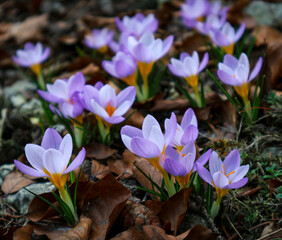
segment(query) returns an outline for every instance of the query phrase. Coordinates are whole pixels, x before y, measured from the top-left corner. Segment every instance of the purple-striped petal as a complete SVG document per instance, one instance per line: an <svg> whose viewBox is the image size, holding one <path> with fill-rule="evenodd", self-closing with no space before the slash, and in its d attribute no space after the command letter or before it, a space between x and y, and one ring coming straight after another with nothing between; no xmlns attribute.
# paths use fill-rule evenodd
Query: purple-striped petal
<svg viewBox="0 0 282 240"><path fill-rule="evenodd" d="M244 178L238 181L239 182L234 182L226 186L225 188L230 189L234 189L243 187L248 181L248 180L247 176L246 178Z"/></svg>
<svg viewBox="0 0 282 240"><path fill-rule="evenodd" d="M158 122L154 117L149 114L145 117L145 118L142 125L142 130L143 136L145 139L149 139L150 133L151 135L151 130L153 126L156 126L160 132L162 132L160 126Z"/></svg>
<svg viewBox="0 0 282 240"><path fill-rule="evenodd" d="M45 100L52 103L58 103L62 100L61 98L50 93L45 91L39 90L37 90L37 93Z"/></svg>
<svg viewBox="0 0 282 240"><path fill-rule="evenodd" d="M68 134L63 137L65 138L63 138L59 148L59 151L63 154L65 158L69 160L71 157L73 148L73 144L72 139L70 134Z"/></svg>
<svg viewBox="0 0 282 240"><path fill-rule="evenodd" d="M54 149L50 149L46 151L43 156L43 163L46 169L52 174L58 173L61 174L65 171L69 161L60 151Z"/></svg>
<svg viewBox="0 0 282 240"><path fill-rule="evenodd" d="M84 148L81 148L83 149L79 152L77 156L71 163L68 167L63 174L66 174L74 170L81 165L85 157L86 152Z"/></svg>
<svg viewBox="0 0 282 240"><path fill-rule="evenodd" d="M209 60L209 54L207 53L205 53L202 60L198 70L198 73L202 71L207 65Z"/></svg>
<svg viewBox="0 0 282 240"><path fill-rule="evenodd" d="M198 163L197 162L195 163L197 171L200 176L203 180L211 185L213 185L213 180L211 175L209 171L204 167Z"/></svg>
<svg viewBox="0 0 282 240"><path fill-rule="evenodd" d="M43 171L44 167L42 160L45 150L43 147L33 144L27 144L25 147L25 151L26 157L29 162L34 168L38 170Z"/></svg>
<svg viewBox="0 0 282 240"><path fill-rule="evenodd" d="M222 189L226 187L229 183L229 181L227 177L221 172L217 172L212 175L214 185L219 188Z"/></svg>
<svg viewBox="0 0 282 240"><path fill-rule="evenodd" d="M235 77L229 75L229 74L222 70L218 70L217 73L218 76L220 80L224 83L228 85L234 86L238 86L242 85L242 82L236 78L233 78Z"/></svg>
<svg viewBox="0 0 282 240"><path fill-rule="evenodd" d="M58 150L62 141L62 137L60 135L56 130L52 128L48 128L45 132L41 143L41 146L45 149L53 148Z"/></svg>
<svg viewBox="0 0 282 240"><path fill-rule="evenodd" d="M175 114L172 112L171 116L169 120L168 124L165 124L165 133L164 138L165 142L164 142L166 146L170 144L172 141L175 135L177 127L177 120Z"/></svg>
<svg viewBox="0 0 282 240"><path fill-rule="evenodd" d="M262 61L263 62L261 57L260 57L252 71L249 77L249 81L248 79L249 82L255 78L260 71L262 65Z"/></svg>
<svg viewBox="0 0 282 240"><path fill-rule="evenodd" d="M181 139L181 144L184 145L185 145L190 142L195 142L196 138L197 140L198 134L198 128L192 125L191 125L189 126L188 126L184 132L184 133Z"/></svg>
<svg viewBox="0 0 282 240"><path fill-rule="evenodd" d="M199 157L196 162L197 163L203 166L206 164L209 159L211 155L212 151L210 148L209 150ZM194 167L193 170L194 172L196 169L196 167Z"/></svg>
<svg viewBox="0 0 282 240"><path fill-rule="evenodd" d="M134 86L130 86L126 88L121 91L117 96L117 105L119 106L122 102L127 101L131 102L130 103L130 105L132 105L135 99L136 95L136 88Z"/></svg>
<svg viewBox="0 0 282 240"><path fill-rule="evenodd" d="M133 152L137 155L141 157L148 158L152 158L160 156L161 152L156 144L148 140L138 137L134 138L133 138L131 142L131 148Z"/></svg>
<svg viewBox="0 0 282 240"><path fill-rule="evenodd" d="M226 176L228 174L239 167L240 165L240 154L238 150L236 149L232 151L228 154L223 162L223 163L225 167L225 172Z"/></svg>
<svg viewBox="0 0 282 240"><path fill-rule="evenodd" d="M27 175L37 177L47 177L49 176L44 173L28 166L16 160L14 160L14 163L17 168L22 172Z"/></svg>
<svg viewBox="0 0 282 240"><path fill-rule="evenodd" d="M185 167L177 161L171 158L166 158L163 165L164 170L170 174L174 176L185 176L187 175L187 171Z"/></svg>
<svg viewBox="0 0 282 240"><path fill-rule="evenodd" d="M235 41L233 42L237 42L242 36L245 30L246 26L245 22L243 22L240 26L235 35Z"/></svg>
<svg viewBox="0 0 282 240"><path fill-rule="evenodd" d="M228 177L230 182L236 182L242 179L247 173L249 169L249 165L244 165L240 167L236 169L235 169L234 173L230 174Z"/></svg>
<svg viewBox="0 0 282 240"><path fill-rule="evenodd" d="M217 153L214 151L213 151L210 158L209 163L209 169L212 176L216 173L222 171L220 172L224 172L223 165L223 164Z"/></svg>

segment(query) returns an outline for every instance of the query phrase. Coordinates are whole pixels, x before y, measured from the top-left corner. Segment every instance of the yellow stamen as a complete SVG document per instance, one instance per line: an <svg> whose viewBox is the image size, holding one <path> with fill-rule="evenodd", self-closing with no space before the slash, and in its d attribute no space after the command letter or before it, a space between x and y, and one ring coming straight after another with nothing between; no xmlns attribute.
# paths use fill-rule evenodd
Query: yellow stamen
<svg viewBox="0 0 282 240"><path fill-rule="evenodd" d="M104 46L102 46L102 47L98 49L98 52L101 54L105 54L108 50L108 46L106 45Z"/></svg>
<svg viewBox="0 0 282 240"><path fill-rule="evenodd" d="M225 52L226 53L232 55L233 55L234 51L234 43L228 46L222 46L222 48Z"/></svg>
<svg viewBox="0 0 282 240"><path fill-rule="evenodd" d="M204 17L202 16L200 17L199 18L198 16L197 21L202 22L204 22Z"/></svg>
<svg viewBox="0 0 282 240"><path fill-rule="evenodd" d="M244 102L244 103L248 102L248 97L250 84L248 83L244 83L240 86L234 86L235 91L240 95Z"/></svg>
<svg viewBox="0 0 282 240"><path fill-rule="evenodd" d="M39 64L35 64L30 67L30 68L32 71L33 72L37 75L35 76L39 76L41 71L41 65Z"/></svg>
<svg viewBox="0 0 282 240"><path fill-rule="evenodd" d="M115 110L115 107L111 106L109 101L108 104L106 108L105 109L107 112L110 118L112 116Z"/></svg>
<svg viewBox="0 0 282 240"><path fill-rule="evenodd" d="M136 72L133 73L133 74L126 77L122 79L127 85L132 86L136 86Z"/></svg>
<svg viewBox="0 0 282 240"><path fill-rule="evenodd" d="M176 147L176 151L179 153L182 151L183 147L182 145L176 145L178 146L174 146Z"/></svg>
<svg viewBox="0 0 282 240"><path fill-rule="evenodd" d="M67 174L62 175L61 173L57 173L51 174L47 169L43 169L43 171L46 175L50 176L48 178L51 183L60 191L62 191L64 189L67 179Z"/></svg>

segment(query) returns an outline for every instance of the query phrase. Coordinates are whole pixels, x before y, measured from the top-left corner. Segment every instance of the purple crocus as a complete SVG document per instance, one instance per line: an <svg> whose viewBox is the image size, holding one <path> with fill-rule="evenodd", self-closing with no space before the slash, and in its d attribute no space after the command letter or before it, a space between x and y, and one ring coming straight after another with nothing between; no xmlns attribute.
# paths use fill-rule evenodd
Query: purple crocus
<svg viewBox="0 0 282 240"><path fill-rule="evenodd" d="M41 70L41 66L40 64L46 60L49 57L50 53L50 48L48 47L44 49L42 43L39 42L34 45L30 42L26 42L28 43L25 43L24 48L23 50L17 50L16 52L16 56L12 56L13 61L19 65L25 67L30 67L33 72L38 76L39 75Z"/></svg>
<svg viewBox="0 0 282 240"><path fill-rule="evenodd" d="M183 146L189 143L194 143L197 138L198 134L198 125L196 116L193 110L194 109L189 108L184 114L184 115L181 121L181 125L177 124L177 127L173 141L170 144L180 152L183 148ZM168 121L170 120L166 120L164 124L169 124Z"/></svg>
<svg viewBox="0 0 282 240"><path fill-rule="evenodd" d="M244 22L242 23L237 31L232 27L230 23L226 22L220 29L216 30L210 31L210 37L214 43L222 48L227 54L231 54L232 55L234 51L234 44L240 39L243 34L245 30L245 26L246 26Z"/></svg>
<svg viewBox="0 0 282 240"><path fill-rule="evenodd" d="M121 91L117 96L115 90L115 89L108 84L106 84L99 89L93 86L89 85L85 85L81 98L86 109L87 109L93 113L97 116L98 120L102 120L108 124L116 124L121 123L125 118L121 116L126 113L132 105L135 99L136 93L136 87L130 86Z"/></svg>
<svg viewBox="0 0 282 240"><path fill-rule="evenodd" d="M173 176L175 176L176 180L178 181L182 188L187 186L189 184L190 178L192 173L196 171L196 167L195 163L200 164L198 165L204 166L210 157L211 153L211 149L209 150L205 153L195 162L196 156L196 148L194 142L190 142L179 152L170 146L166 148L165 154L160 157L160 164L164 169L166 171Z"/></svg>
<svg viewBox="0 0 282 240"><path fill-rule="evenodd" d="M26 157L32 167L30 167L16 160L14 162L17 168L24 173L31 176L38 177L47 177L56 187L60 192L60 193L64 192L64 188L67 180L67 173L71 172L81 165L85 157L85 149L83 148L69 166L68 166L72 153L73 146L72 139L69 133L62 138L57 131L49 127L45 132L40 146L35 144L27 144L25 147L25 151Z"/></svg>
<svg viewBox="0 0 282 240"><path fill-rule="evenodd" d="M152 164L154 166L158 169L160 169L159 163L158 159L160 155L164 153L166 148L171 142L173 139L175 134L177 121L176 122L176 117L174 113L172 113L170 118L165 127L165 134L163 134L160 126L157 120L151 115L147 115L144 120L142 127L142 130L131 126L126 126L122 127L121 132L121 137L124 144L130 151L139 156L148 159Z"/></svg>
<svg viewBox="0 0 282 240"><path fill-rule="evenodd" d="M69 118L76 118L80 116L83 112L83 107L79 99L79 93L81 93L85 84L85 79L82 73L79 72L73 75L68 79L59 79L54 82L54 84L47 84L47 91L38 90L38 94L44 99L49 102L53 103L57 103L59 105L59 109L62 113L64 117Z"/></svg>
<svg viewBox="0 0 282 240"><path fill-rule="evenodd" d="M181 14L183 22L187 27L191 28L195 27L196 23L199 21L203 22L204 21L204 17L207 13L209 9L209 2L206 0L186 0L185 4L182 4L181 7L181 11L180 16Z"/></svg>
<svg viewBox="0 0 282 240"><path fill-rule="evenodd" d="M137 13L136 15L130 18L129 16L124 16L121 21L120 18L116 17L116 24L119 30L123 33L134 36L138 39L143 34L146 32L154 33L157 30L158 26L158 21L152 13L145 16L141 13Z"/></svg>
<svg viewBox="0 0 282 240"><path fill-rule="evenodd" d="M171 58L171 64L168 64L168 67L173 74L180 77L184 77L187 82L189 86L191 86L195 93L197 94L198 90L197 91L198 83L198 75L206 66L208 62L209 58L209 57L208 53L205 53L201 63L199 61L199 56L198 54L195 50L192 55L192 56L185 52L180 55L180 60L173 58Z"/></svg>
<svg viewBox="0 0 282 240"><path fill-rule="evenodd" d="M126 46L128 50L132 55L137 62L138 66L144 82L144 85L147 87L148 76L152 69L154 62L159 59L163 57L169 50L172 45L173 41L173 36L171 35L163 41L160 39L156 39L152 33L148 32L143 34L139 40L132 36L129 36L127 40Z"/></svg>
<svg viewBox="0 0 282 240"><path fill-rule="evenodd" d="M250 67L248 58L245 53L241 53L241 54L238 60L234 56L227 54L224 56L223 63L219 63L218 67L219 67L217 74L220 80L224 83L228 85L234 86L234 88L239 95L241 96L244 101L244 103L248 103L248 98L250 82L251 81L256 77L260 70L262 65L262 58L260 57L257 62L251 73L249 75L250 69Z"/></svg>
<svg viewBox="0 0 282 240"><path fill-rule="evenodd" d="M108 47L113 38L113 31L112 31L105 28L103 29L96 29L92 30L91 35L87 35L84 40L85 45L90 48L92 49L96 49L101 53L105 53L108 49Z"/></svg>
<svg viewBox="0 0 282 240"><path fill-rule="evenodd" d="M240 166L240 155L239 150L235 149L228 154L223 162L221 160L216 152L212 152L209 162L209 171L204 167L200 164L196 163L196 167L199 175L205 181L216 188L217 196L217 206L219 204L223 196L224 196L228 193L230 189L234 189L242 187L247 183L248 179L247 177L243 178L247 173L249 169L249 165Z"/></svg>
<svg viewBox="0 0 282 240"><path fill-rule="evenodd" d="M119 79L122 79L127 85L136 86L137 82L136 81L136 74L137 64L136 62L130 54L127 54L123 52L119 52L113 57L112 61L104 60L102 63L103 68L110 74L115 77Z"/></svg>

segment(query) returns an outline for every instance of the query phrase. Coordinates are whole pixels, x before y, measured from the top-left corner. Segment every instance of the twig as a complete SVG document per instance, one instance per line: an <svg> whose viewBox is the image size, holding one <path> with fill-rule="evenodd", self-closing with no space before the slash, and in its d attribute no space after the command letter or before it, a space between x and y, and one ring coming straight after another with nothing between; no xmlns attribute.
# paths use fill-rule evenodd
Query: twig
<svg viewBox="0 0 282 240"><path fill-rule="evenodd" d="M226 216L228 221L229 221L229 222L231 226L235 231L242 240L243 238L235 227L231 221L228 216Z"/></svg>

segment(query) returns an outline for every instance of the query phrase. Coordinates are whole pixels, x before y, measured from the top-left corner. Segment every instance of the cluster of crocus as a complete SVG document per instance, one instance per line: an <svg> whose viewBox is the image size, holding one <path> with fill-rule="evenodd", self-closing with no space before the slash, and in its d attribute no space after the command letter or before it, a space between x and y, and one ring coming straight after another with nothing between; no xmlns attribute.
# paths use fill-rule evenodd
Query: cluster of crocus
<svg viewBox="0 0 282 240"><path fill-rule="evenodd" d="M47 177L55 186L58 190L60 194L61 199L65 202L71 211L75 220L77 220L77 214L70 196L68 192L65 188L66 183L67 179L67 174L71 172L77 168L81 165L85 157L85 150L84 148L80 151L75 159L69 164L71 158L73 146L72 139L69 133L62 138L57 131L49 127L45 132L40 146L35 144L26 144L25 151L26 157L32 168L16 160L14 162L17 168L24 173L31 176L38 177Z"/></svg>
<svg viewBox="0 0 282 240"><path fill-rule="evenodd" d="M185 79L190 87L192 88L196 95L197 101L199 106L202 106L201 99L198 90L198 75L206 66L208 62L209 58L209 57L208 53L205 53L201 63L199 61L199 56L198 54L195 50L192 55L192 56L185 52L180 55L180 60L173 58L171 58L171 64L168 64L168 67L173 74L177 76L185 78Z"/></svg>
<svg viewBox="0 0 282 240"><path fill-rule="evenodd" d="M205 168L204 168L202 164L196 163L196 166L198 173L202 179L214 187L215 187L217 195L217 199L214 203L211 209L211 215L213 219L218 213L221 201L224 196L232 189L241 188L247 183L248 179L247 177L244 177L247 173L249 169L249 165L240 166L240 154L237 149L232 151L228 154L223 162L221 160L216 152L212 152L209 161L209 171Z"/></svg>
<svg viewBox="0 0 282 240"><path fill-rule="evenodd" d="M165 120L164 126L165 130L165 134L162 133L160 125L155 118L150 115L146 116L142 126L142 130L136 128L131 126L124 126L121 130L121 137L126 147L132 152L141 157L145 158L157 169L161 172L164 178L169 195L173 195L175 192L174 186L169 179L167 172L168 173L177 178L182 187L188 186L191 174L195 170L194 165L196 154L196 152L194 143L198 134L196 117L192 109L188 109L185 113L180 126L177 122L175 114L173 112L170 118ZM208 155L206 155L198 161L204 164ZM187 165L187 162L193 165L192 169L190 169L190 165ZM182 162L184 168L181 168ZM177 154L178 158L174 158ZM182 158L187 155L188 157Z"/></svg>
<svg viewBox="0 0 282 240"><path fill-rule="evenodd" d="M240 96L243 100L244 104L246 108L250 108L250 104L248 99L250 83L258 74L261 68L262 64L262 58L260 57L257 62L250 74L250 66L248 58L245 53L241 53L241 54L238 60L234 56L227 54L224 56L223 63L218 64L218 68L217 74L220 80L225 84L233 86L235 90Z"/></svg>
<svg viewBox="0 0 282 240"><path fill-rule="evenodd" d="M35 45L30 42L26 42L28 43L25 43L24 48L23 50L17 50L16 52L16 56L12 57L13 61L19 65L25 67L29 67L36 75L38 79L38 84L41 89L45 89L45 85L44 80L41 73L41 63L43 62L49 57L50 53L50 48L48 48L48 47L44 49L42 43L39 42L35 44Z"/></svg>
<svg viewBox="0 0 282 240"><path fill-rule="evenodd" d="M103 54L103 53L107 52L108 48L108 47L111 43L113 39L113 31L112 31L105 28L103 29L96 29L92 30L91 34L86 36L84 40L85 45L90 48L98 50L98 52Z"/></svg>
<svg viewBox="0 0 282 240"><path fill-rule="evenodd" d="M137 96L139 101L146 100L149 96L149 90L148 77L152 70L154 63L165 55L169 50L173 42L173 35L167 37L164 41L160 39L155 39L153 34L156 30L158 26L158 22L152 13L145 17L140 12L131 18L126 16L121 20L116 17L116 23L121 33L119 44L112 44L113 48L112 49L117 52L112 61L104 61L103 66L106 71L113 76L122 80L129 85L134 85L137 89ZM137 80L137 66L142 77L143 83L140 89Z"/></svg>
<svg viewBox="0 0 282 240"><path fill-rule="evenodd" d="M230 23L226 22L228 7L222 7L220 1L217 1L212 4L205 0L186 0L186 3L182 4L181 9L181 14L183 22L186 26L190 28L194 28L201 33L209 36L213 43L220 47L228 54L233 54L234 50L234 44L240 39L243 34L245 30L245 23L242 23L237 31L232 27Z"/></svg>

